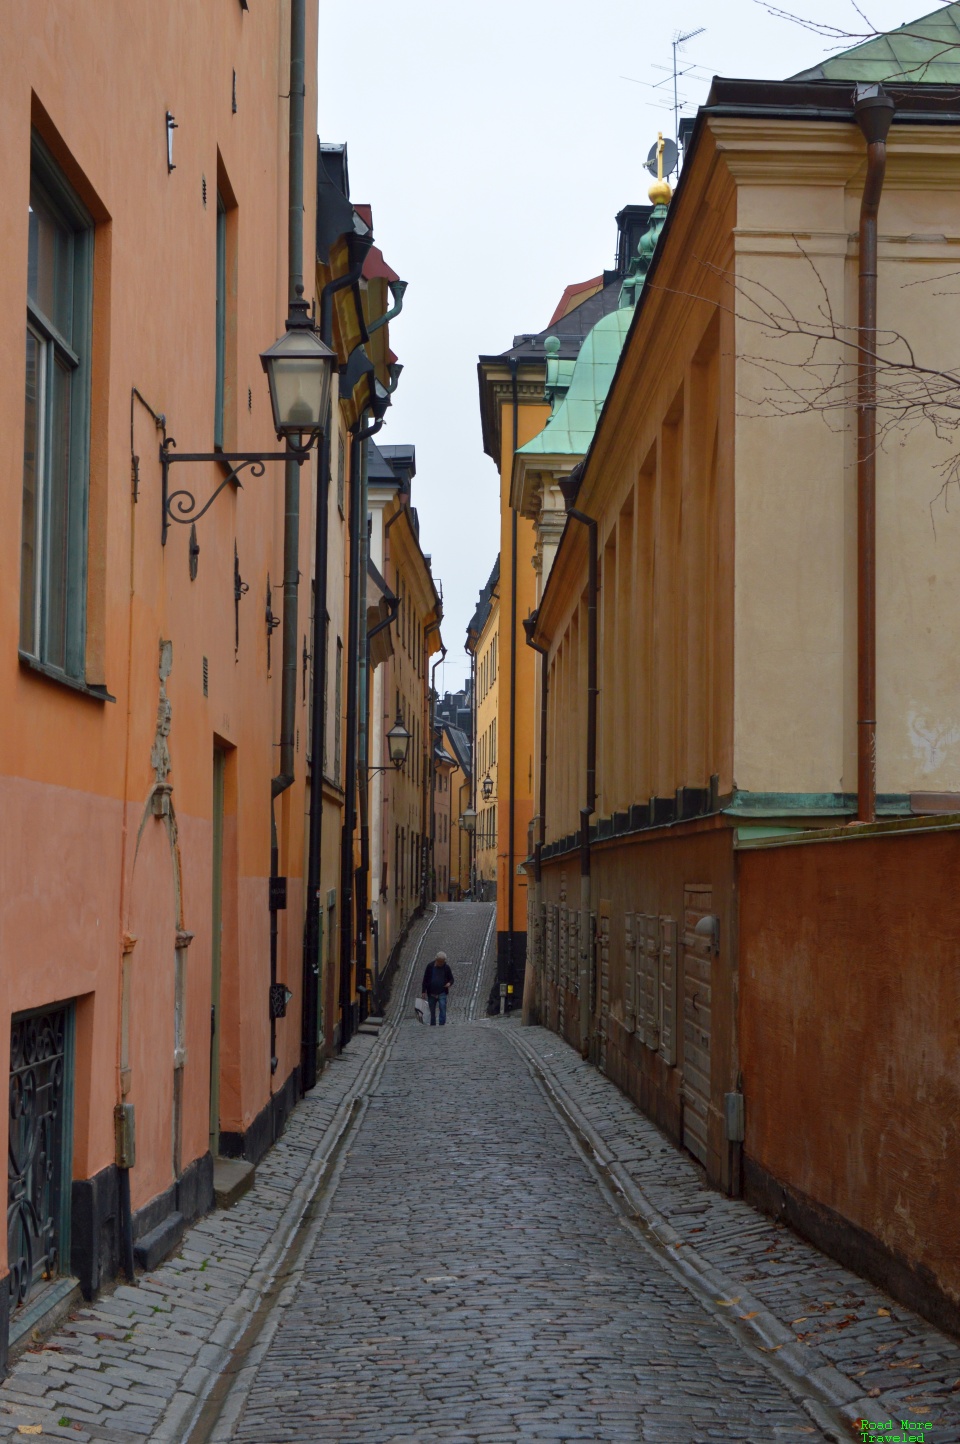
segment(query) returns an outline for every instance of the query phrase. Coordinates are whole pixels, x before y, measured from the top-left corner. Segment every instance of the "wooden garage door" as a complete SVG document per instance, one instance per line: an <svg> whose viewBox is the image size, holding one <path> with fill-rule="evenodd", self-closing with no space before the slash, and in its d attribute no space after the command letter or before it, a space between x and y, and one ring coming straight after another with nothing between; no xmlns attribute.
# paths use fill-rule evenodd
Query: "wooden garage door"
<svg viewBox="0 0 960 1444"><path fill-rule="evenodd" d="M694 928L702 917L712 912L712 886L693 884L684 888L683 975L683 1081L682 1087L683 1117L683 1145L705 1166L707 1158L707 1124L710 1096L711 994L712 956L709 939L695 936Z"/></svg>

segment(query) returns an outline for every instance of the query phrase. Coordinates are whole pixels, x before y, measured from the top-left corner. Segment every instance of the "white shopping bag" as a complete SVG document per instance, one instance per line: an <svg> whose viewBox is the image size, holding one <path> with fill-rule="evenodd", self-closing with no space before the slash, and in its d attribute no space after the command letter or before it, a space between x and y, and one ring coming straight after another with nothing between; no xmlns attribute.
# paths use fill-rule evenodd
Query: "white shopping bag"
<svg viewBox="0 0 960 1444"><path fill-rule="evenodd" d="M428 1010L428 1003L425 998L417 997L414 1005L417 1018L420 1023L425 1023Z"/></svg>

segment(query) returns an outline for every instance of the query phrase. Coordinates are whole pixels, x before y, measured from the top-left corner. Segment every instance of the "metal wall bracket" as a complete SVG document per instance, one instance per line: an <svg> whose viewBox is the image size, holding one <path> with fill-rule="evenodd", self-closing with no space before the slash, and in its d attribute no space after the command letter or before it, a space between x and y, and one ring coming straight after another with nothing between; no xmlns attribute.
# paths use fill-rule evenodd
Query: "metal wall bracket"
<svg viewBox="0 0 960 1444"><path fill-rule="evenodd" d="M162 471L162 544L165 546L170 523L191 524L200 519L209 509L220 493L233 481L240 487L239 473L249 468L254 477L262 477L267 462L285 462L290 459L301 460L297 452L255 453L214 452L210 453L176 453L173 449L176 445L175 438L167 437L160 445L160 459ZM230 468L212 494L203 505L199 504L194 494L185 488L169 491L169 470L175 463L208 463L212 462L224 464Z"/></svg>

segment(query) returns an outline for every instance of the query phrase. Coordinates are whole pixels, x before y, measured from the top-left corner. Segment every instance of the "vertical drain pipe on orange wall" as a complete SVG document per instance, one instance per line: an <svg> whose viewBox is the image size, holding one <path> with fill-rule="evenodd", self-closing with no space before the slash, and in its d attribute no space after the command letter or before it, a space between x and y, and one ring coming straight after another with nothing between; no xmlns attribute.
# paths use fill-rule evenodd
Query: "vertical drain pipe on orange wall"
<svg viewBox="0 0 960 1444"><path fill-rule="evenodd" d="M534 869L533 914L538 942L535 974L528 968L525 974L521 1021L524 1025L541 1021L545 1013L545 986L542 869L542 851L546 841L545 830L546 821L549 649L535 640L538 612L537 608L523 622L527 645L539 654L541 663L540 692L538 805L537 828L534 845Z"/></svg>
<svg viewBox="0 0 960 1444"><path fill-rule="evenodd" d="M859 84L854 91L854 116L867 144L867 167L859 220L857 426L858 646L857 823L872 823L876 816L876 451L877 221L886 165L886 138L893 118L894 102L879 84Z"/></svg>

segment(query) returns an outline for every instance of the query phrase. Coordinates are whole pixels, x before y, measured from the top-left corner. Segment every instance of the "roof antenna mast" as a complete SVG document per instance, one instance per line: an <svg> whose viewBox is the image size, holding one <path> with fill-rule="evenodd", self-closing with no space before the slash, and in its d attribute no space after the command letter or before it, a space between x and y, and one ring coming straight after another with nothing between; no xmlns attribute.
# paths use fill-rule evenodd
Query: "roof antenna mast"
<svg viewBox="0 0 960 1444"><path fill-rule="evenodd" d="M678 71L677 66L677 53L679 48L688 41L705 32L706 27L702 26L687 32L676 31L672 41L673 67L674 112L675 128L675 143L679 151L679 104L677 86Z"/></svg>

